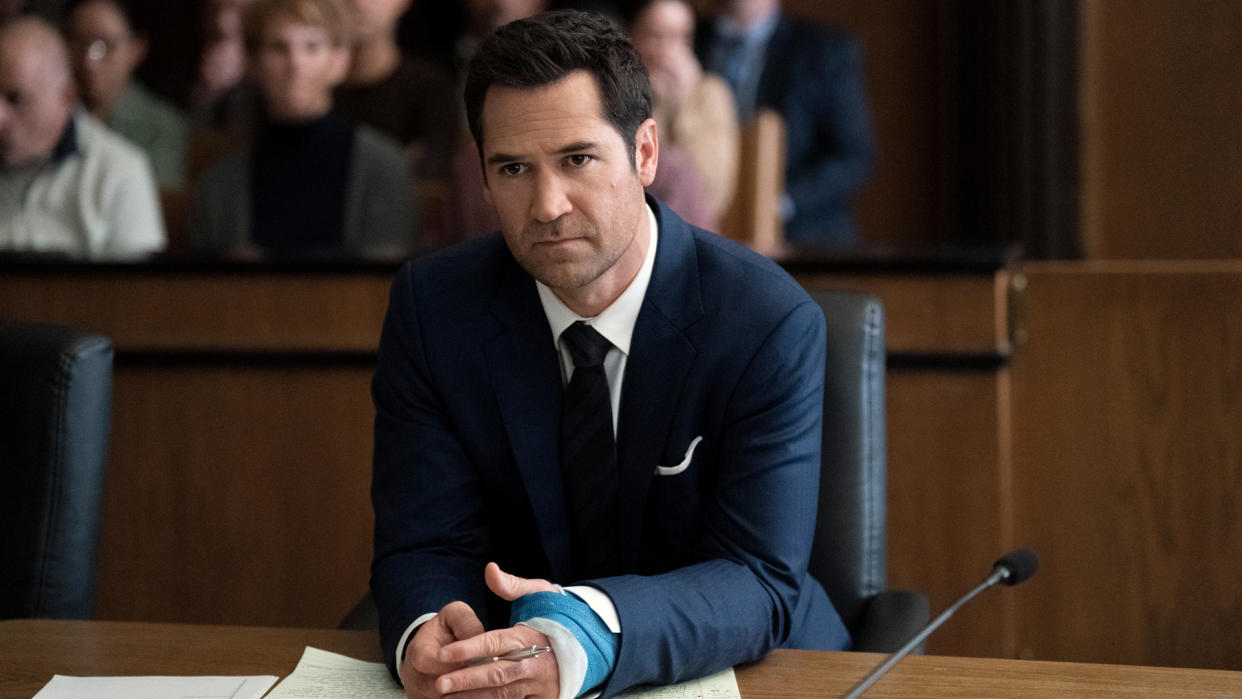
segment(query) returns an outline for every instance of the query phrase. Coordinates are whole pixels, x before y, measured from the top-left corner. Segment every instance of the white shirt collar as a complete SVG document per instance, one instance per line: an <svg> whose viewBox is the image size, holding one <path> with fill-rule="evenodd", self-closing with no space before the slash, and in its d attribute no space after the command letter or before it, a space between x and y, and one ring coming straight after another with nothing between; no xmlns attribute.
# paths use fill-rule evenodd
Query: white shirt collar
<svg viewBox="0 0 1242 699"><path fill-rule="evenodd" d="M652 273L658 240L657 220L649 205L645 205L649 223L650 236L648 249L641 267L634 279L618 298L602 312L593 318L584 318L576 314L561 301L549 287L536 280L536 287L555 342L569 325L580 320L586 321L615 347L628 356L633 332Z"/></svg>

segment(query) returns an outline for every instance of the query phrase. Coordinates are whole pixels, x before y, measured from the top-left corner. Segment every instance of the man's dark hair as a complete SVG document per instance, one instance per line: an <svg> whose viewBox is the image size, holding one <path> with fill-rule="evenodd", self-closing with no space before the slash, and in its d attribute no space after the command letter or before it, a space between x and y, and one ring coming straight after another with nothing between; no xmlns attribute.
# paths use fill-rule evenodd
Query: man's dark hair
<svg viewBox="0 0 1242 699"><path fill-rule="evenodd" d="M635 164L634 142L638 126L651 115L651 91L646 68L637 52L619 27L600 15L572 10L558 10L540 14L502 26L484 42L470 64L464 92L469 127L481 157L483 148L482 113L486 91L493 85L509 88L533 88L552 84L580 69L593 75L600 94L602 115L617 131L626 143L631 165Z"/></svg>

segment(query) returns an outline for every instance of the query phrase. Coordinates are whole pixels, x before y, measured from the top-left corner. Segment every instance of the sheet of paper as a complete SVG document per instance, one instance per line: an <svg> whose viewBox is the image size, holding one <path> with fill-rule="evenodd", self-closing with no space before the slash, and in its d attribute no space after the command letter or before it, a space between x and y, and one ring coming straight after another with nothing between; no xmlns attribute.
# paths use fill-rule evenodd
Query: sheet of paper
<svg viewBox="0 0 1242 699"><path fill-rule="evenodd" d="M307 646L293 673L288 676L268 695L268 699L352 699L359 697L405 699L405 693L390 675L384 664L362 661Z"/></svg>
<svg viewBox="0 0 1242 699"><path fill-rule="evenodd" d="M274 676L229 677L211 676L189 677L159 676L95 677L78 677L55 675L33 699L167 699L260 699L278 678Z"/></svg>
<svg viewBox="0 0 1242 699"><path fill-rule="evenodd" d="M673 685L654 687L635 687L617 696L620 698L631 699L742 699L732 667L726 669L705 677Z"/></svg>

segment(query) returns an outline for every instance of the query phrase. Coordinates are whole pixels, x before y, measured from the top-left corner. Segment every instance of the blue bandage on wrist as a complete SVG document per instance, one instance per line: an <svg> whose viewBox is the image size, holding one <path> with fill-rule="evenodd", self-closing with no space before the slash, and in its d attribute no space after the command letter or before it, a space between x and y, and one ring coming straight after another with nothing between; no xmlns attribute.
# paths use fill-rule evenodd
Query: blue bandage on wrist
<svg viewBox="0 0 1242 699"><path fill-rule="evenodd" d="M536 618L544 618L556 622L571 632L582 647L587 657L588 666L580 693L591 689L602 683L610 674L616 662L619 646L619 634L612 633L591 607L574 595L551 592L538 592L521 597L512 604L510 625Z"/></svg>

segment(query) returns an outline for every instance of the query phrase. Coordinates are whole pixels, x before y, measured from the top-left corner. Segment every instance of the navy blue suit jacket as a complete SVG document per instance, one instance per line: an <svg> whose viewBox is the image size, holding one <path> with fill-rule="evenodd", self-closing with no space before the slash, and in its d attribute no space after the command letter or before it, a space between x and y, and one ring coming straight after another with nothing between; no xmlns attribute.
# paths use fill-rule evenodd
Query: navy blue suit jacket
<svg viewBox="0 0 1242 699"><path fill-rule="evenodd" d="M786 190L794 205L794 217L785 223L785 238L796 243L843 245L856 241L857 233L851 211L853 197L872 170L875 148L863 77L861 51L856 39L835 30L782 14L768 45L757 94L757 106L774 109L785 119L787 143ZM696 37L696 52L706 68L717 36L714 20L701 21Z"/></svg>
<svg viewBox="0 0 1242 699"><path fill-rule="evenodd" d="M626 575L586 581L608 593L617 608L622 629L618 662L605 688L605 696L635 684L677 682L762 656L775 647L843 649L849 637L820 584L806 573L816 511L820 457L825 330L823 314L796 282L775 264L717 235L690 226L649 198L660 224L653 274L638 317L623 383L618 429L619 517L616 523ZM532 277L517 264L498 233L404 265L393 284L372 391L376 407L373 497L376 520L372 589L380 614L383 645L390 664L402 631L418 616L458 599L471 604L489 629L508 626L507 606L484 588L483 567L490 559L517 575L573 584L570 537L559 464L559 428L563 388L555 344ZM702 437L685 469L678 470L695 438Z"/></svg>

